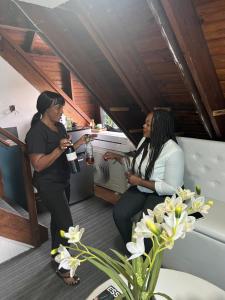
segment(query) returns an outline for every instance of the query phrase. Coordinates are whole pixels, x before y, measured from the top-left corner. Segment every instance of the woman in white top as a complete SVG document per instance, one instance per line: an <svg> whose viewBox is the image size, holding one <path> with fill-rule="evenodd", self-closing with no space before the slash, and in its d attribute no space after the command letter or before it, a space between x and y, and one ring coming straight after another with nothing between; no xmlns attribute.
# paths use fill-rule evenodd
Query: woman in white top
<svg viewBox="0 0 225 300"><path fill-rule="evenodd" d="M140 142L131 163L131 172L126 173L128 182L131 186L121 197L114 207L113 214L114 220L122 236L125 243L131 241L132 223L132 217L140 211L148 208L153 209L159 203L164 201L165 196L175 194L176 188L183 186L184 160L183 151L177 143L174 130L174 121L170 110L163 108L158 108L147 115L143 129L143 137ZM115 159L123 164L124 157L120 155L110 152L106 152L103 159Z"/></svg>

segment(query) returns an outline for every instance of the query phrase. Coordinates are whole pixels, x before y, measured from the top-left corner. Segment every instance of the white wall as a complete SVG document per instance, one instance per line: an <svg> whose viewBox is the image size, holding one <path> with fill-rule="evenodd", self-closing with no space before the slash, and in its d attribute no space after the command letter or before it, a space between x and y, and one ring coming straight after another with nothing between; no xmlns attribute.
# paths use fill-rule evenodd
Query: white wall
<svg viewBox="0 0 225 300"><path fill-rule="evenodd" d="M10 65L2 58L0 56L0 127L17 127L18 133L20 140L24 141L26 133L30 127L30 123L32 117L36 111L36 102L39 92L23 77ZM16 111L11 113L9 110L9 105L15 105Z"/></svg>

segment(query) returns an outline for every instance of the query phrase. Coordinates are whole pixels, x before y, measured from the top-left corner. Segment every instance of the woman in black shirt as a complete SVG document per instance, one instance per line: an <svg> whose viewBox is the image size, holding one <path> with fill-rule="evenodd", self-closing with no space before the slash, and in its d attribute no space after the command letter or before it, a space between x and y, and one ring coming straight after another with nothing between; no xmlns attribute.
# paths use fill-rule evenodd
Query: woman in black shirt
<svg viewBox="0 0 225 300"><path fill-rule="evenodd" d="M73 221L68 203L70 195L70 187L69 182L70 176L70 172L65 153L65 151L70 144L65 128L59 121L62 114L65 101L59 94L45 90L38 98L36 107L38 112L34 115L31 123L31 127L26 137L26 140L28 151L32 166L34 167L33 182L39 193L41 199L51 214L51 225L52 249L58 248L60 244L67 245L64 239L60 237L60 230L68 231L68 227L73 226ZM73 285L79 282L79 277L70 278L68 271L60 269L57 272L63 279L66 284ZM81 137L78 141L73 144L74 150L85 142L84 137Z"/></svg>

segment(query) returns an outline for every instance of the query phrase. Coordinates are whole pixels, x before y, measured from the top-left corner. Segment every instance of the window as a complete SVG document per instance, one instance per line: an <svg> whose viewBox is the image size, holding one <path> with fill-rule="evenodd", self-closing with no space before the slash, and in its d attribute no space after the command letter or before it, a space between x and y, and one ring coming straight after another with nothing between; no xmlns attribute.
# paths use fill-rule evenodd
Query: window
<svg viewBox="0 0 225 300"><path fill-rule="evenodd" d="M117 125L108 115L101 107L100 109L101 123L102 123L104 127L105 127L109 130L114 131L120 131L119 127Z"/></svg>

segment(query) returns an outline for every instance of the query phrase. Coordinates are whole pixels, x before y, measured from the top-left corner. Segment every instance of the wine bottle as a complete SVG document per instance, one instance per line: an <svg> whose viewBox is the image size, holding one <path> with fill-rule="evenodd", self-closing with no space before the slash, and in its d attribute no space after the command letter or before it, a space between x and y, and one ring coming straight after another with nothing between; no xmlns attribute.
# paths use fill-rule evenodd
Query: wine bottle
<svg viewBox="0 0 225 300"><path fill-rule="evenodd" d="M71 145L67 147L66 151L65 151L67 159L70 169L71 173L76 173L80 172L80 168L76 153L72 145L71 143Z"/></svg>

